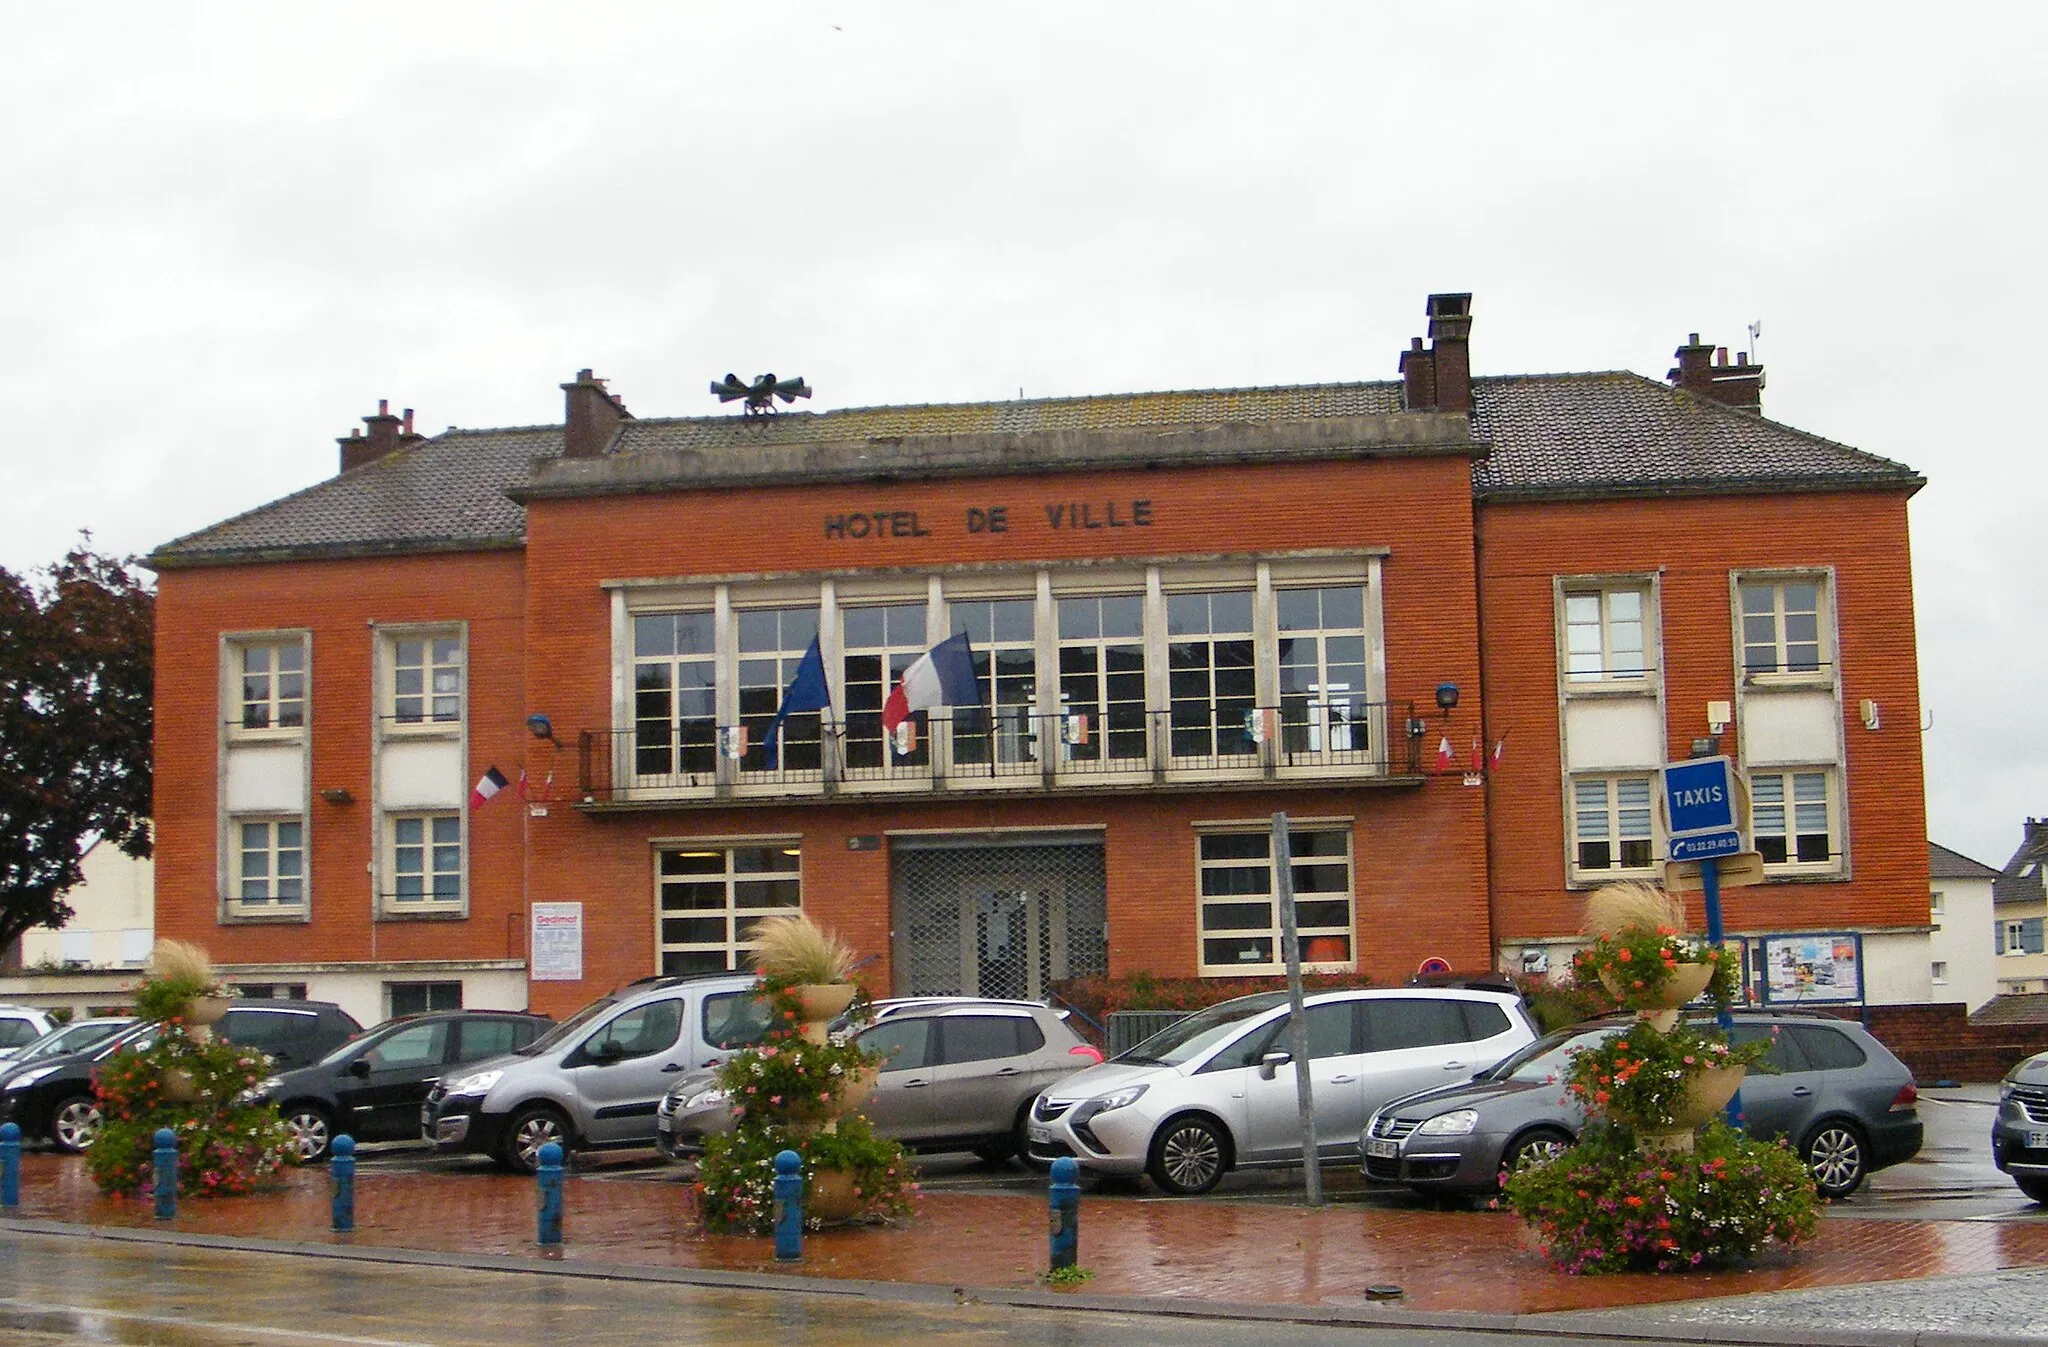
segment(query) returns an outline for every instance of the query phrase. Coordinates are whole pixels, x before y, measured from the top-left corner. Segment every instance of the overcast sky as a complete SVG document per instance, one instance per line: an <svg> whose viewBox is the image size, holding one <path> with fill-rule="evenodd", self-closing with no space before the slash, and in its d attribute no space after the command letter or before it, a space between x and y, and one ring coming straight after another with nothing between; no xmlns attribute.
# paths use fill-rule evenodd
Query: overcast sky
<svg viewBox="0 0 2048 1347"><path fill-rule="evenodd" d="M1688 331L1736 349L1759 319L1767 415L1911 465L1930 480L1911 506L1933 838L1997 866L2048 806L2043 435L2028 413L2042 326L2046 6L1510 4L679 4L46 4L0 0L0 456L0 566L47 564L88 528L101 549L134 554L332 475L338 437L386 397L428 429L559 421L562 381L591 366L643 417L712 412L706 381L729 370L806 375L818 407L1389 378L1432 290L1473 291L1478 374L1625 368L1661 378Z"/></svg>

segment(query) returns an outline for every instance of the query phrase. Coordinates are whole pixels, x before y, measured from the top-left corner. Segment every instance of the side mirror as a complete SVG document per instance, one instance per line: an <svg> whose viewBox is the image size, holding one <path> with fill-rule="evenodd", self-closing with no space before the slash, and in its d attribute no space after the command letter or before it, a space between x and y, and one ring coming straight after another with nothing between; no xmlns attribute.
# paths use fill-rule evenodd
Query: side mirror
<svg viewBox="0 0 2048 1347"><path fill-rule="evenodd" d="M366 1057L359 1057L350 1062L347 1068L347 1073L352 1076L367 1079L371 1073L371 1065Z"/></svg>
<svg viewBox="0 0 2048 1347"><path fill-rule="evenodd" d="M1276 1050L1267 1052L1261 1059L1259 1066L1260 1079L1269 1080L1275 1079L1278 1066L1289 1064L1292 1060L1290 1052Z"/></svg>

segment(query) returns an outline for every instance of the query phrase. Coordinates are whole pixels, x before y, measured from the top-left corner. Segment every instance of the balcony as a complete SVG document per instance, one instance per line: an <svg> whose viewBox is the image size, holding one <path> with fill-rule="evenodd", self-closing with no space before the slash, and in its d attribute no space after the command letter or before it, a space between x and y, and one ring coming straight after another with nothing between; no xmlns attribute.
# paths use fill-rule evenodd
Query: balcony
<svg viewBox="0 0 2048 1347"><path fill-rule="evenodd" d="M1010 707L993 716L976 708L918 713L890 744L883 739L877 712L833 721L814 714L789 718L770 753L764 717L737 725L655 722L624 730L587 730L580 733L577 802L586 810L664 809L715 804L783 804L845 799L962 797L978 794L1074 794L1172 789L1252 789L1283 785L1414 785L1422 779L1414 703L1318 702L1291 699L1277 707L1183 705L1167 711L1112 707L1106 721L1079 714L1041 715Z"/></svg>

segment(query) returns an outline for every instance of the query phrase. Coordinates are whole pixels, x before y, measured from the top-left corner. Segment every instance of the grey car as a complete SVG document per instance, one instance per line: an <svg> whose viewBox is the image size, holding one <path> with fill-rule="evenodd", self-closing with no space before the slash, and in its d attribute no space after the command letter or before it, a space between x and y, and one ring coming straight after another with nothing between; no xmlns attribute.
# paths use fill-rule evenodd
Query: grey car
<svg viewBox="0 0 2048 1347"><path fill-rule="evenodd" d="M2031 1056L2011 1069L2000 1083L1998 1108L1991 1135L1993 1160L1998 1169L2012 1177L2021 1191L2035 1202L2048 1202L2048 1052Z"/></svg>
<svg viewBox="0 0 2048 1347"><path fill-rule="evenodd" d="M1916 1110L1917 1090L1909 1069L1858 1024L1822 1017L1746 1014L1736 1016L1729 1036L1736 1043L1769 1040L1770 1050L1741 1086L1744 1127L1761 1138L1788 1137L1809 1165L1822 1196L1843 1197L1857 1190L1869 1173L1909 1159L1920 1150L1923 1127ZM1359 1141L1366 1178L1431 1191L1492 1192L1504 1170L1553 1156L1574 1143L1586 1118L1562 1085L1573 1053L1617 1034L1630 1020L1608 1018L1552 1033L1468 1081L1394 1099L1372 1115Z"/></svg>
<svg viewBox="0 0 2048 1347"><path fill-rule="evenodd" d="M861 1110L880 1134L924 1151L970 1151L992 1163L1021 1152L1031 1102L1042 1089L1101 1060L1101 1052L1084 1042L1055 1009L1034 1002L957 998L924 998L877 1003L875 1022L850 1034L850 1040L886 1058L875 1091ZM698 1072L678 1083L663 1101L656 1119L657 1145L668 1157L678 1159L699 1149L704 1137L729 1131L734 1121L727 1095L711 1072Z"/></svg>

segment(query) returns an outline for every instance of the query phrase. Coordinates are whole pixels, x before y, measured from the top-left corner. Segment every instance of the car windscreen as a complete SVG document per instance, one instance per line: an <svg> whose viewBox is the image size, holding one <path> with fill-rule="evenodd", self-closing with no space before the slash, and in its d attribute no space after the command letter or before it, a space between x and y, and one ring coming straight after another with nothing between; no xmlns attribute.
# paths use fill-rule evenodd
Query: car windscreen
<svg viewBox="0 0 2048 1347"><path fill-rule="evenodd" d="M1611 1025L1593 1029L1571 1028L1554 1032L1529 1044L1476 1076L1477 1080L1511 1080L1540 1083L1561 1078L1570 1070L1570 1058L1573 1052L1597 1045L1620 1031L1625 1026Z"/></svg>
<svg viewBox="0 0 2048 1347"><path fill-rule="evenodd" d="M606 996L586 1007L567 1020L561 1022L526 1046L515 1050L517 1054L527 1056L542 1055L578 1034L594 1020L618 1004L618 997Z"/></svg>
<svg viewBox="0 0 2048 1347"><path fill-rule="evenodd" d="M86 1049L104 1040L130 1023L117 1020L75 1024L58 1028L27 1046L9 1060L11 1066Z"/></svg>
<svg viewBox="0 0 2048 1347"><path fill-rule="evenodd" d="M1117 1057L1115 1061L1134 1064L1180 1065L1199 1057L1220 1042L1234 1034L1244 1021L1287 1002L1287 992L1275 991L1240 998L1209 1007L1178 1021L1141 1042Z"/></svg>

